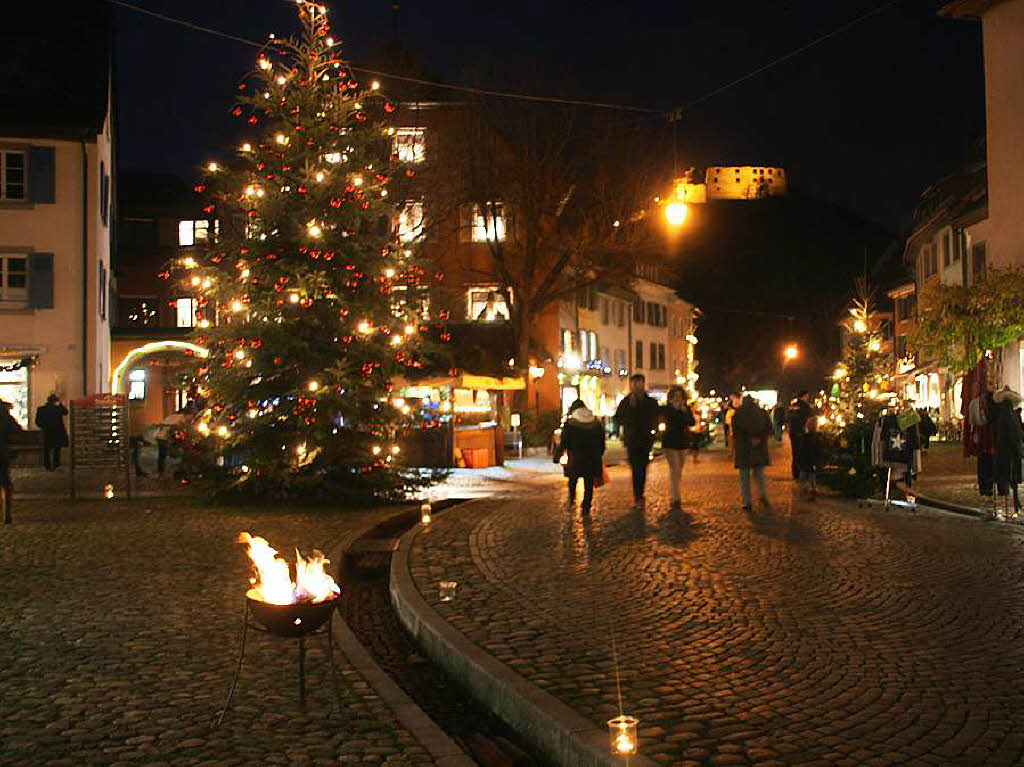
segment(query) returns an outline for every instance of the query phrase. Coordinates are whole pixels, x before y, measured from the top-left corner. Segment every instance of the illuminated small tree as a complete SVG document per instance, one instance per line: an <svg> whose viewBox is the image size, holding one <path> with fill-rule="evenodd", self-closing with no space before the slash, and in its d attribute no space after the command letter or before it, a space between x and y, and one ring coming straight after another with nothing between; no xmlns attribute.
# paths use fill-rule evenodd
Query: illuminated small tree
<svg viewBox="0 0 1024 767"><path fill-rule="evenodd" d="M846 331L846 339L842 360L837 366L833 377L839 388L840 412L847 421L859 418L872 418L880 406L880 394L888 389L889 375L889 358L882 350L881 321L874 304L874 292L865 279L861 278L857 281L855 297L849 309L849 317L843 324Z"/></svg>
<svg viewBox="0 0 1024 767"><path fill-rule="evenodd" d="M389 397L393 377L423 368L427 332L424 275L411 252L392 233L394 178L413 175L412 167L398 167L387 122L397 109L374 84L363 89L342 60L321 6L300 0L298 10L303 29L301 39L271 40L257 58L255 70L240 87L233 114L247 123L253 133L228 163L210 163L199 191L206 194L211 225L205 257L183 259L184 280L198 295L196 342L209 350L209 357L197 361L195 373L205 405L196 423L195 445L206 453L221 491L288 497L302 495L334 500L397 496L422 481L402 470L398 437L412 425L412 414Z"/></svg>

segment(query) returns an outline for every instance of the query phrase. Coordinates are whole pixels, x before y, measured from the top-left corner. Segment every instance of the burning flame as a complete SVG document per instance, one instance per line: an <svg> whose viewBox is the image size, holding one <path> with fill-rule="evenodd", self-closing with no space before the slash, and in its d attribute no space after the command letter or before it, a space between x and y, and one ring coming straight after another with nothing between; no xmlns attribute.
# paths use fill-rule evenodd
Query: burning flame
<svg viewBox="0 0 1024 767"><path fill-rule="evenodd" d="M257 577L250 579L253 586L247 594L250 598L276 605L293 604L300 601L321 602L334 597L340 593L340 588L324 568L330 562L321 551L314 550L312 557L303 558L296 549L296 580L292 581L289 564L282 558L276 556L278 552L264 538L252 536L247 532L242 532L236 542L247 544L247 553L257 572Z"/></svg>

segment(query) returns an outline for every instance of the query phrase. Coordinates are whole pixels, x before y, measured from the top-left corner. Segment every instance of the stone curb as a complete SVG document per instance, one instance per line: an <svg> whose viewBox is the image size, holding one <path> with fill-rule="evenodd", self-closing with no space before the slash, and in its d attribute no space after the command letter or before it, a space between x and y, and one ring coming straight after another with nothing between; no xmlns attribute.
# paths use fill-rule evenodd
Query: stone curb
<svg viewBox="0 0 1024 767"><path fill-rule="evenodd" d="M392 559L390 582L391 601L401 622L414 637L427 656L463 684L482 702L556 764L574 767L654 767L654 762L641 755L627 759L614 757L608 749L608 733L551 695L512 671L451 627L421 596L412 578L409 566L409 554L419 530L418 526L403 535ZM461 504L460 509L466 508L471 502Z"/></svg>
<svg viewBox="0 0 1024 767"><path fill-rule="evenodd" d="M355 669L366 681L386 705L392 710L400 724L413 735L428 752L437 767L476 767L476 763L419 707L375 661L341 616L337 609L333 616L332 633L337 644ZM386 520L376 520L345 536L334 549L335 575L347 551L355 541Z"/></svg>

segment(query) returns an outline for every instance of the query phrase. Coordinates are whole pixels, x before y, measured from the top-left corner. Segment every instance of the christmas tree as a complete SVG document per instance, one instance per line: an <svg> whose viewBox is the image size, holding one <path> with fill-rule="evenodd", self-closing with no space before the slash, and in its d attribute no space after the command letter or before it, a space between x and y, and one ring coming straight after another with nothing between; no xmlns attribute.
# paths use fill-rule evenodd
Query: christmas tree
<svg viewBox="0 0 1024 767"><path fill-rule="evenodd" d="M873 291L864 278L857 280L856 295L849 309L849 318L844 324L846 332L843 357L834 374L834 379L839 388L840 413L847 422L859 418L873 419L888 397L890 357L883 351L881 319L874 305Z"/></svg>
<svg viewBox="0 0 1024 767"><path fill-rule="evenodd" d="M429 350L425 274L415 261L415 254L392 234L394 184L414 174L393 154L389 122L398 108L374 84L364 89L354 78L331 35L324 6L298 0L302 37L270 40L240 90L233 114L247 123L251 135L228 163L210 162L198 191L206 196L211 224L205 255L181 260L185 281L197 294L197 342L209 355L196 361L196 378L202 402L192 444L204 454L220 493L353 500L399 496L429 480L403 469L399 438L414 426L415 413L391 397L393 380L422 369Z"/></svg>

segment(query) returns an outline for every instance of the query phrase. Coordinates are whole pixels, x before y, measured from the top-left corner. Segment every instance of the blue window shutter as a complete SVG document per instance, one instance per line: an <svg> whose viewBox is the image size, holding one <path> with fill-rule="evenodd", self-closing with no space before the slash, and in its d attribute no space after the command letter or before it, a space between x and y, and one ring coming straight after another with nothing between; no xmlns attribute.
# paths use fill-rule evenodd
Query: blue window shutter
<svg viewBox="0 0 1024 767"><path fill-rule="evenodd" d="M32 202L38 203L51 204L55 202L55 148L51 146L31 146L29 152L29 191Z"/></svg>
<svg viewBox="0 0 1024 767"><path fill-rule="evenodd" d="M31 308L40 309L54 309L54 253L29 253L29 295Z"/></svg>

